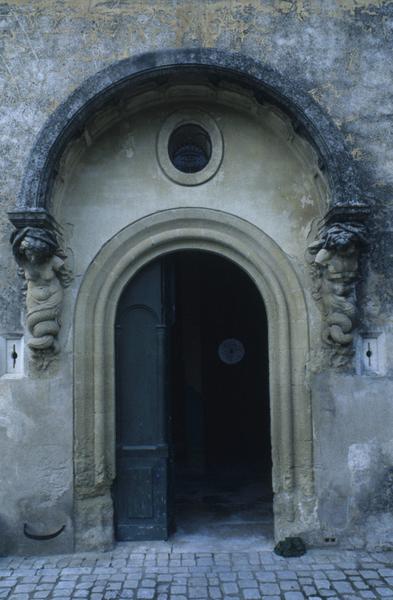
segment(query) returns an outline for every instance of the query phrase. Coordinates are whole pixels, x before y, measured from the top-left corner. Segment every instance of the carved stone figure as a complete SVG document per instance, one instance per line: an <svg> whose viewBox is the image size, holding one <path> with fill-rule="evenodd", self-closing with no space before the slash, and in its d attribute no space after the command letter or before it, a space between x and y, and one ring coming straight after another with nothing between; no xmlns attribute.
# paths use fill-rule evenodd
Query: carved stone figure
<svg viewBox="0 0 393 600"><path fill-rule="evenodd" d="M22 269L27 282L26 304L27 308L27 325L32 337L29 341L28 345L36 357L44 352L56 354L59 350L57 338L60 328L60 318L63 296L63 288L70 284L71 278L70 273L64 263L64 256L61 251L54 233L46 229L35 227L28 227L13 232L11 240L14 256Z"/></svg>
<svg viewBox="0 0 393 600"><path fill-rule="evenodd" d="M365 244L364 228L361 224L351 223L335 223L324 228L321 232L320 236L309 248L317 274L318 286L315 296L322 304L324 316L324 322L323 341L331 347L332 351L331 365L335 367L345 367L351 361L353 353L353 331L356 324L357 309L356 298L356 282L358 278L358 259L360 246Z"/></svg>

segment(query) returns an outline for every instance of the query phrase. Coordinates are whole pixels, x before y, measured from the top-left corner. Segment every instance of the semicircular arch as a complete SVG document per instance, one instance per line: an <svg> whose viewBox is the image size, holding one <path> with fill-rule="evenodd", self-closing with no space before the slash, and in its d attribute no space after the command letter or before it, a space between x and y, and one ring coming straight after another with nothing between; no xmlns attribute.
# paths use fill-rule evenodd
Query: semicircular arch
<svg viewBox="0 0 393 600"><path fill-rule="evenodd" d="M290 116L297 132L302 134L316 149L321 165L327 175L331 193L331 205L351 210L363 207L360 196L357 172L352 158L346 147L344 137L324 111L298 83L289 80L274 69L246 56L212 48L199 49L179 49L155 51L131 57L113 64L89 78L66 99L47 120L36 140L27 163L21 188L15 208L9 212L11 221L18 227L28 224L51 223L50 200L53 183L60 160L69 142L83 130L88 119L130 85L134 94L148 81L163 82L173 73L191 74L194 81L198 73L202 73L215 83L223 81L240 86L262 103L267 102L274 104Z"/></svg>

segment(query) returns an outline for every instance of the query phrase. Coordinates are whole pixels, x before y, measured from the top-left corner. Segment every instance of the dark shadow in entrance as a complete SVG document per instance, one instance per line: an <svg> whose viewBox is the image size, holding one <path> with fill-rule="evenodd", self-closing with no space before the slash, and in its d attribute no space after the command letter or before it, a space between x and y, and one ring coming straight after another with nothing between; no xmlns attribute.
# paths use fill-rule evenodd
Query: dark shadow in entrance
<svg viewBox="0 0 393 600"><path fill-rule="evenodd" d="M173 255L176 316L172 339L172 443L174 466L174 542L200 544L254 539L261 544L271 544L273 533L268 365L267 319L262 298L249 276L229 260L210 253L188 251Z"/></svg>
<svg viewBox="0 0 393 600"><path fill-rule="evenodd" d="M210 543L255 539L258 544L272 540L272 504L267 323L263 301L252 280L234 263L215 254L199 251L182 251L153 261L140 270L125 288L118 305L116 320L116 478L113 488L116 538L120 540L150 540L165 539L175 530L174 541Z"/></svg>

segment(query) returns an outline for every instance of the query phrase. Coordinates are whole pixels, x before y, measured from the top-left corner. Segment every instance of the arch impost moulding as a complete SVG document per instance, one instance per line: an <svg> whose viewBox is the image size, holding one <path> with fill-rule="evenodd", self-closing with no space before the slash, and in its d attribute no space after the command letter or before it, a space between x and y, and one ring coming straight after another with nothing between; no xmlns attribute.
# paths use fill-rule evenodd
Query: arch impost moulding
<svg viewBox="0 0 393 600"><path fill-rule="evenodd" d="M269 327L270 383L274 503L276 515L275 523L276 537L310 531L313 527L314 512L311 409L310 396L305 384L304 373L309 344L307 308L301 285L286 255L272 239L250 223L227 213L208 209L184 208L163 211L141 219L123 229L104 245L87 270L77 298L74 328L74 360L76 535L77 548L86 548L110 543L113 535L110 489L115 473L114 422L115 402L114 351L114 327L116 307L123 289L134 275L150 261L167 253L187 249L197 249L217 253L236 263L251 277L263 297L267 312Z"/></svg>

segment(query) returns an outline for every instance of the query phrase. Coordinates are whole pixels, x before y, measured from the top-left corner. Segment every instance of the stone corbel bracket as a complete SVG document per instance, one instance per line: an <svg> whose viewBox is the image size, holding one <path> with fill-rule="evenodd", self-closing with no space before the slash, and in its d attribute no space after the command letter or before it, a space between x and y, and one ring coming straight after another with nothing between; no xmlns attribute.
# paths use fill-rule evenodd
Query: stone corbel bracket
<svg viewBox="0 0 393 600"><path fill-rule="evenodd" d="M51 216L45 211L40 210L35 212L26 213L25 218L20 213L13 223L17 228L11 235L12 250L16 260L27 282L26 305L26 323L31 337L27 343L38 368L45 368L59 351L58 335L61 327L61 314L63 298L63 289L69 285L72 279L71 274L64 262L66 257L60 247L56 224Z"/></svg>
<svg viewBox="0 0 393 600"><path fill-rule="evenodd" d="M350 211L346 210L334 209L328 213L321 227L316 240L307 248L311 258L312 274L316 282L314 297L320 304L323 315L322 343L330 350L330 367L342 369L351 367L354 351L354 333L357 323L358 309L356 291L356 285L360 278L359 267L359 254L366 245L366 227L365 222L368 215L368 208L358 205Z"/></svg>

